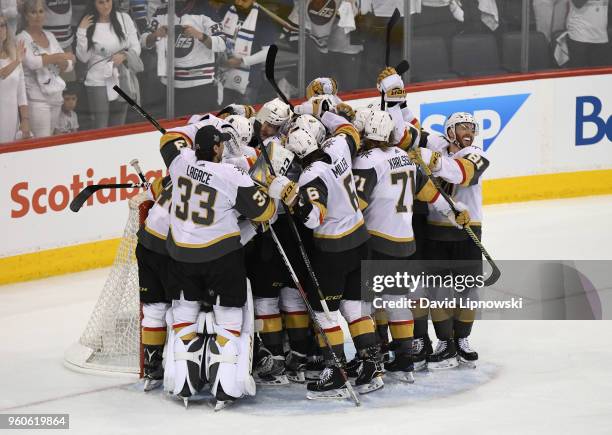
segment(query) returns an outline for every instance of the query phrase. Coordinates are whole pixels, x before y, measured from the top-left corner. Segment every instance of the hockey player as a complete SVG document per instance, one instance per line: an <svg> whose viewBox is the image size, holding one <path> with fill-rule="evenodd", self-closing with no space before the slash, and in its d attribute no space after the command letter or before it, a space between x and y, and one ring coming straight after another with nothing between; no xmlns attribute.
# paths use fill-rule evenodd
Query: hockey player
<svg viewBox="0 0 612 435"><path fill-rule="evenodd" d="M470 225L476 235L481 239L482 205L482 175L489 165L489 160L482 149L474 145L474 139L478 132L478 124L470 113L458 112L448 116L444 126L445 136L430 136L427 147L446 154L456 163L452 174L446 174L443 178L448 192L457 204L457 208L467 208L472 219ZM475 310L460 308L453 311L436 308L430 310L438 342L434 352L427 357L427 366L432 369L443 369L457 366L458 362L473 365L479 355L470 347L468 339L471 332L475 316ZM430 208L428 219L428 258L433 260L460 261L464 260L469 263L465 266L451 266L446 273L469 275L482 275L482 253L465 232L447 224L439 212ZM462 292L463 297L474 289L469 289ZM420 155L418 148L415 152Z"/></svg>
<svg viewBox="0 0 612 435"><path fill-rule="evenodd" d="M231 136L206 123L188 126L197 130L193 141L181 131L169 131L161 138L161 153L173 183L170 227L166 245L171 258L169 266L169 285L174 299L172 312L173 329L169 342L169 360L171 370L166 366L168 390L186 401L201 388L203 381L210 382L212 394L216 397L219 407L244 395L252 395L255 391L250 373L253 331L252 306L247 291L244 258L236 212L256 221L268 221L275 212L275 205L266 192L256 186L245 172L232 165L220 163L225 143ZM212 305L213 316L207 315L207 329L215 332L215 339L206 341L198 332L202 330L198 321L200 306L199 301L204 301Z"/></svg>
<svg viewBox="0 0 612 435"><path fill-rule="evenodd" d="M351 167L351 163L360 146L359 135L350 122L338 115L325 110L331 108L324 98L312 100L313 115L319 117L332 136L319 147L314 138L306 131L299 129L292 131L289 135L286 147L302 160L303 171L299 179L299 200L293 208L295 214L308 228L312 228L315 246L312 257L312 264L330 312L324 313L317 293L310 285L309 294L317 318L329 340L333 350L340 358L344 360L343 336L338 319L339 310L347 322L361 362L355 384L358 392L367 393L383 387L382 368L377 359L377 351L373 320L368 313L363 313L360 291L360 274L361 260L366 259L368 235L360 209ZM318 338L327 364L318 381L307 384L309 399L344 397L348 395L338 367L333 364L329 349L323 347L323 341Z"/></svg>
<svg viewBox="0 0 612 435"><path fill-rule="evenodd" d="M284 385L290 381L304 382L305 378L304 372L310 340L309 321L305 306L269 233L263 232L255 237L247 247L247 270L255 298L256 318L263 324L258 336L263 340L255 358L256 381L261 384L272 385ZM264 104L256 117L256 128L260 127L259 140L266 144L272 142L276 145L281 144L280 128L289 122L291 117L289 106L277 99ZM280 208L271 223L301 283L310 280L298 247L290 228L287 215ZM308 249L312 236L311 231L298 224L301 237ZM283 343L285 329L288 335L291 351L286 361ZM289 176L296 179L297 173L293 171ZM289 367L288 377L285 373L285 364ZM274 160L274 155L269 156Z"/></svg>
<svg viewBox="0 0 612 435"><path fill-rule="evenodd" d="M144 392L149 391L161 385L163 381L162 355L166 339L166 312L170 306L171 297L169 293L168 282L168 267L169 259L166 247L166 239L169 229L169 214L172 186L168 176L155 180L147 192L149 200L154 202L149 210L145 223L137 233L138 241L135 252L138 264L138 271L140 292L139 293L143 316L141 323L142 327L141 339L144 349Z"/></svg>
<svg viewBox="0 0 612 435"><path fill-rule="evenodd" d="M449 209L447 203L439 194L431 181L427 180L410 159L405 151L393 146L391 138L395 125L390 115L381 111L371 111L365 120L362 147L353 162L353 171L356 185L367 228L371 236L368 242L371 260L411 260L416 249L412 224L412 214L413 200L417 198L443 210ZM387 319L394 345L394 360L385 364L386 371L403 381L413 382L412 342L413 326L412 314L409 308L395 308L377 313ZM423 153L436 171L442 170L444 166L439 160L439 154L424 149ZM408 295L385 295L385 298L394 300ZM384 338L388 334L385 321Z"/></svg>
<svg viewBox="0 0 612 435"><path fill-rule="evenodd" d="M392 117L395 123L394 135L394 144L406 151L414 148L427 146L429 133L422 130L418 119L407 106L405 86L402 79L392 67L387 67L379 75L377 79L377 89L383 93L387 111ZM413 355L415 370L420 370L425 367L427 355L433 352L428 333L428 321L429 309L417 304L412 310L414 325ZM412 260L421 261L426 259L427 231L428 227L427 223L428 207L426 203L415 198L412 207L412 226L415 242L415 252L411 255ZM387 323L386 316L376 316L380 336L387 336ZM374 109L380 105L376 103L369 108Z"/></svg>

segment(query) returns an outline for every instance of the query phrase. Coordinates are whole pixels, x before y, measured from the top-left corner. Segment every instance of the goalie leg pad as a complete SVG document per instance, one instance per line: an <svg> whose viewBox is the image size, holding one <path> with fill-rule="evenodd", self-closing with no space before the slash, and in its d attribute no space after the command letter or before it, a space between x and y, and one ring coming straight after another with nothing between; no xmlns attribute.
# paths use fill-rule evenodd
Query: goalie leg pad
<svg viewBox="0 0 612 435"><path fill-rule="evenodd" d="M235 399L248 395L255 395L256 389L255 383L251 373L252 367L254 331L254 310L253 301L250 289L247 289L247 303L240 309L214 305L214 330L217 335L216 340L210 340L206 350L206 374L211 386L211 392L219 400L228 400L223 394ZM239 337L232 333L239 331Z"/></svg>
<svg viewBox="0 0 612 435"><path fill-rule="evenodd" d="M164 382L165 389L170 393L184 398L193 396L202 389L206 381L202 368L207 341L209 341L209 337L197 333L197 322L172 333L170 348L167 353L171 362L166 368ZM195 337L186 344L182 338L195 333Z"/></svg>

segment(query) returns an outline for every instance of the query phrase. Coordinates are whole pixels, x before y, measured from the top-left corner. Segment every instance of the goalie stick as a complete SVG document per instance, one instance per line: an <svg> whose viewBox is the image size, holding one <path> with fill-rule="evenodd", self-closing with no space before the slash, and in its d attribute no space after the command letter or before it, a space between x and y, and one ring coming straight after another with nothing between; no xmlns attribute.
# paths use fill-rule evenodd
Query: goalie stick
<svg viewBox="0 0 612 435"><path fill-rule="evenodd" d="M150 183L143 182L145 183L131 184L133 183L115 184L100 184L90 185L86 187L77 195L75 197L70 204L69 208L74 212L78 212L91 195L100 190L105 189L133 188L148 188Z"/></svg>
<svg viewBox="0 0 612 435"><path fill-rule="evenodd" d="M495 284L501 275L501 271L500 270L483 245L469 225L463 226L463 228L474 243L480 250L492 269L492 273L484 282L484 286L489 286ZM437 179L432 174L431 169L427 166L423 160L418 158L417 163L425 173L428 179L431 180L438 191L450 206L453 213L458 214L459 212L456 207L454 200L448 195L440 185Z"/></svg>
<svg viewBox="0 0 612 435"><path fill-rule="evenodd" d="M307 308L314 325L321 335L325 345L329 350L335 365L337 366L342 376L349 393L356 406L360 406L361 404L359 399L354 391L340 360L334 351L309 302L307 296L299 282L280 243L273 230L272 225L270 225L271 234L280 253L289 270L301 296ZM288 207L283 201L281 201L297 243L310 276L318 292L321 304L324 311L328 318L331 318L330 312L307 254L295 223ZM267 54L265 70L266 77L283 101L290 104L275 82L274 73L275 58L278 48L273 44ZM271 175L275 176L275 172L266 149L262 141L260 140L259 146L269 168Z"/></svg>
<svg viewBox="0 0 612 435"><path fill-rule="evenodd" d="M134 159L130 161L130 164L134 169L143 183L147 183L147 181L140 167L138 159Z"/></svg>

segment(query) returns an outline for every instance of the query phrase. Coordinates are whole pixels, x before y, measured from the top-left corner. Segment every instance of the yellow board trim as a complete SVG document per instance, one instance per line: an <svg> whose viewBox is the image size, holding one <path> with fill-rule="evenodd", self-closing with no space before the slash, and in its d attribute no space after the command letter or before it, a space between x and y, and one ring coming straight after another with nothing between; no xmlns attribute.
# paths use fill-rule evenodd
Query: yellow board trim
<svg viewBox="0 0 612 435"><path fill-rule="evenodd" d="M5 284L42 278L96 268L109 266L113 261L121 239L113 239L47 250L31 253L8 257L0 258L0 284Z"/></svg>
<svg viewBox="0 0 612 435"><path fill-rule="evenodd" d="M540 200L570 198L583 196L612 194L612 169L559 173L495 179L483 181L483 196L485 205ZM111 239L8 257L0 258L0 285L37 279L112 265L120 239Z"/></svg>

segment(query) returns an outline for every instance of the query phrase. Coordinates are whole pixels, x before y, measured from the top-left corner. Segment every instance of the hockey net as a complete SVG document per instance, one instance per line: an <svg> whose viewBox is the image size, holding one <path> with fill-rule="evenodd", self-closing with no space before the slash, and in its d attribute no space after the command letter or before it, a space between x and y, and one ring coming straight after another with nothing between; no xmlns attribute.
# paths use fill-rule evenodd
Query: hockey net
<svg viewBox="0 0 612 435"><path fill-rule="evenodd" d="M135 254L137 239L136 233L143 222L152 202L147 200L145 191L129 199L129 217L110 272L87 325L78 342L72 345L65 353L65 364L72 369L102 373L103 372L142 375L142 357L140 341L140 327L141 311L139 299L139 289L138 270Z"/></svg>

